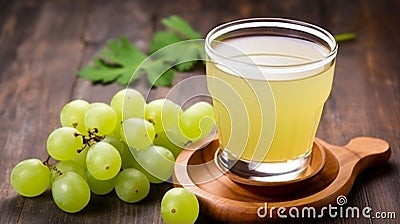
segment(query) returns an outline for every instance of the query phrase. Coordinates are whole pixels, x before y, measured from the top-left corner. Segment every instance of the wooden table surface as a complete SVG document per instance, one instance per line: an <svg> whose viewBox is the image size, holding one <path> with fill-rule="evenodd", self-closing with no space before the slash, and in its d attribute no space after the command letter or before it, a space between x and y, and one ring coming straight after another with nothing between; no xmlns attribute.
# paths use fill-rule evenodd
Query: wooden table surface
<svg viewBox="0 0 400 224"><path fill-rule="evenodd" d="M109 102L114 92L125 87L115 84L103 86L76 77L76 72L92 58L108 39L125 35L143 50L147 52L150 39L154 32L161 28L160 19L175 13L189 21L203 36L215 25L235 19L250 17L285 17L307 21L324 27L333 33L353 32L357 34L357 40L340 44L333 89L325 108L317 136L332 144L345 145L352 137L367 136L382 138L390 143L392 155L387 164L370 168L356 179L354 186L348 197L348 206L371 207L373 211L396 212L396 216L400 216L400 109L400 28L400 1L382 0L378 1L344 0L273 1L197 0L171 1L133 0L129 1L85 0L78 1L60 0L27 0L7 1L0 1L0 205L0 223L162 223L159 213L161 197L172 185L167 183L152 185L150 195L140 203L128 204L120 201L113 192L106 196L93 196L89 205L78 214L67 214L58 209L52 200L50 190L36 198L25 198L17 195L11 188L9 179L10 171L17 162L29 157L46 158L45 144L47 135L59 125L59 113L63 104L75 98L83 98L89 101ZM316 223L399 223L400 219L346 218L325 218L312 220ZM204 69L200 66L194 71L177 75L175 83L187 77L204 74ZM150 99L166 95L171 88L152 89ZM144 93L149 87L142 78L132 86ZM201 214L197 223L216 223L205 214ZM179 93L183 96L190 93L191 87Z"/></svg>

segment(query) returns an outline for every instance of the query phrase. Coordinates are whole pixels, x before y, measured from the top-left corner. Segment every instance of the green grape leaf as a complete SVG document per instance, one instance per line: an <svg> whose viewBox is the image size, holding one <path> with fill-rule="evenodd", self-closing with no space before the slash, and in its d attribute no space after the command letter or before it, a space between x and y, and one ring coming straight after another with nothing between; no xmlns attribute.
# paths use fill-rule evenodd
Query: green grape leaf
<svg viewBox="0 0 400 224"><path fill-rule="evenodd" d="M93 59L93 65L88 65L83 67L78 73L79 76L97 82L105 84L116 81L122 85L127 85L130 79L134 80L138 78L138 76L133 76L136 69L140 64L147 56L143 53L126 38L127 37L122 36L119 40L109 40L106 48L102 49L99 54L100 56Z"/></svg>
<svg viewBox="0 0 400 224"><path fill-rule="evenodd" d="M161 59L157 59L159 60L150 60L146 63L144 63L142 67L144 71L147 75L147 79L150 84L150 85L157 86L171 86L174 78L174 71L169 67L172 67L165 63L165 60ZM162 76L159 75L162 74Z"/></svg>
<svg viewBox="0 0 400 224"><path fill-rule="evenodd" d="M160 31L156 32L151 41L149 53L153 53L160 49L169 45L172 44L176 43L183 40L181 37L180 37L175 33L168 31Z"/></svg>
<svg viewBox="0 0 400 224"><path fill-rule="evenodd" d="M162 69L153 67L160 64L154 63L152 69L140 67L142 63L148 56L129 41L126 37L122 36L119 40L108 40L107 47L99 51L99 57L93 59L93 65L84 66L77 74L81 77L86 78L95 82L106 84L116 81L121 85L127 85L138 78L143 71L152 78L148 78L150 84L157 86L167 86L171 85L174 75L173 71L169 71L164 75L157 74L158 79L155 83L152 77L157 76L153 73Z"/></svg>
<svg viewBox="0 0 400 224"><path fill-rule="evenodd" d="M196 32L190 25L189 23L180 17L176 15L171 15L170 17L162 19L162 22L165 26L181 35L185 39L198 39L201 37L200 33Z"/></svg>
<svg viewBox="0 0 400 224"><path fill-rule="evenodd" d="M176 65L175 69L179 71L187 71L191 70L196 62L196 59L200 59L205 58L204 45L201 41L185 41L188 40L198 39L201 37L200 33L196 32L185 20L178 16L173 15L169 17L162 19L162 23L169 29L166 31L160 31L155 33L151 42L150 48L150 52L153 53L157 52L158 53L155 57L161 60L165 61L165 64L169 64ZM161 53L156 51L161 50Z"/></svg>
<svg viewBox="0 0 400 224"><path fill-rule="evenodd" d="M191 41L187 41L181 42L175 45L172 45L163 49L160 53L160 58L164 60L168 64L175 65L176 70L181 71L187 71L193 68L194 64L196 63L197 59L205 58L204 46L202 41Z"/></svg>

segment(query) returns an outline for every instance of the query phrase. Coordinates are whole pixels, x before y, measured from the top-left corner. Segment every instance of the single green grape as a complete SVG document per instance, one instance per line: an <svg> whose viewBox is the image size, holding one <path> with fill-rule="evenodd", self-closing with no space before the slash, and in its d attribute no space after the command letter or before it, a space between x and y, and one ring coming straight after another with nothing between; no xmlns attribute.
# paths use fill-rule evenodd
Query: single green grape
<svg viewBox="0 0 400 224"><path fill-rule="evenodd" d="M87 171L86 173L87 175L87 182L92 193L99 195L105 195L109 193L114 189L115 183L115 178L114 178L107 180L99 180L95 178Z"/></svg>
<svg viewBox="0 0 400 224"><path fill-rule="evenodd" d="M106 142L98 142L89 148L86 159L86 163L87 169L93 177L99 180L106 180L110 179L114 177L119 173L121 166L122 161L120 155L118 151L115 147L110 144Z"/></svg>
<svg viewBox="0 0 400 224"><path fill-rule="evenodd" d="M107 142L114 146L118 151L120 154L122 162L121 168L124 169L129 168L133 168L135 163L134 158L129 148L126 143L119 139L115 138L111 136L107 136L101 141L106 142Z"/></svg>
<svg viewBox="0 0 400 224"><path fill-rule="evenodd" d="M184 145L184 143L183 142L177 143L175 142L178 142L170 137L171 136L175 135L174 134L173 132L169 132L169 130L165 131L157 133L153 143L155 145L162 146L171 151L174 156L175 160L183 149Z"/></svg>
<svg viewBox="0 0 400 224"><path fill-rule="evenodd" d="M84 124L84 120L85 114L89 108L90 104L86 101L81 99L77 99L70 102L65 105L62 109L60 113L60 121L62 126L65 127L73 127L80 131L81 133L85 133L88 131L87 130Z"/></svg>
<svg viewBox="0 0 400 224"><path fill-rule="evenodd" d="M138 170L133 168L129 168L121 171L116 179L115 187L115 191L118 197L122 200L126 202L131 203L137 202L141 200L147 196L150 190L150 184L148 180L145 175Z"/></svg>
<svg viewBox="0 0 400 224"><path fill-rule="evenodd" d="M118 117L119 121L123 121L127 119L136 117L139 118L144 118L144 110L146 102L144 98L141 93L136 90L128 88L129 89L125 89L121 90L114 95L111 100L110 105L116 112Z"/></svg>
<svg viewBox="0 0 400 224"><path fill-rule="evenodd" d="M136 161L135 168L136 168L144 173L151 183L160 183L165 181L169 179L173 174L174 166L175 159L172 153L167 149L161 146L155 146L153 145L146 149L141 150L137 151L133 150L133 154Z"/></svg>
<svg viewBox="0 0 400 224"><path fill-rule="evenodd" d="M100 106L101 107L106 107L110 106L106 103L100 102L94 102L89 105L89 109L93 108L94 107Z"/></svg>
<svg viewBox="0 0 400 224"><path fill-rule="evenodd" d="M155 131L153 125L149 122L143 119L139 118L131 118L124 121L121 126L121 135L122 139L130 148L141 149L149 147L152 144L155 137Z"/></svg>
<svg viewBox="0 0 400 224"><path fill-rule="evenodd" d="M168 99L156 99L147 104L145 108L145 119L151 122L154 126L154 128L157 133L173 127L174 126L178 126L178 123L181 112L181 107Z"/></svg>
<svg viewBox="0 0 400 224"><path fill-rule="evenodd" d="M214 113L212 105L206 102L199 102L194 104L184 111L181 116L179 122L180 127L182 131L187 137L193 141L199 140L203 138L211 133L215 126L215 122Z"/></svg>
<svg viewBox="0 0 400 224"><path fill-rule="evenodd" d="M84 120L85 127L89 129L97 128L99 136L100 135L107 135L111 133L116 127L118 123L118 118L116 113L113 108L112 108L106 104L100 104L95 106L91 106L89 110L86 112Z"/></svg>
<svg viewBox="0 0 400 224"><path fill-rule="evenodd" d="M65 173L71 171L72 171L78 174L85 180L86 180L86 176L85 167L78 163L78 162L71 160L67 160L63 161L60 161L56 163L51 171L51 182L55 182L53 181L60 176L60 173Z"/></svg>
<svg viewBox="0 0 400 224"><path fill-rule="evenodd" d="M50 183L50 172L49 168L45 165L40 160L35 158L30 158L32 159L27 159L20 162L15 166L11 172L10 181L12 186L16 192L23 196L29 197L33 197L37 196L41 194L49 187Z"/></svg>
<svg viewBox="0 0 400 224"><path fill-rule="evenodd" d="M180 147L180 148L184 148L189 144L193 142L193 140L189 139L183 132L180 128L179 125L178 125L165 130L164 129L165 134L172 143Z"/></svg>
<svg viewBox="0 0 400 224"><path fill-rule="evenodd" d="M53 199L57 206L62 210L66 212L73 213L77 212L81 210L89 203L90 197L90 189L86 181L78 174L72 171L63 174L58 178L55 179L52 185L52 193Z"/></svg>
<svg viewBox="0 0 400 224"><path fill-rule="evenodd" d="M61 127L56 129L48 136L47 143L47 151L51 157L57 160L70 160L74 158L74 157L78 155L78 150L83 147L83 141L82 136L76 134L80 132L76 129L71 127Z"/></svg>
<svg viewBox="0 0 400 224"><path fill-rule="evenodd" d="M121 139L121 122L118 122L116 126L112 132L107 135L108 136L109 136L113 137L117 139Z"/></svg>
<svg viewBox="0 0 400 224"><path fill-rule="evenodd" d="M199 213L199 205L198 201L196 197L193 193L188 190L184 188L173 188L166 192L162 199L161 204L161 216L163 220L166 224L175 224L182 223L186 224L195 223Z"/></svg>

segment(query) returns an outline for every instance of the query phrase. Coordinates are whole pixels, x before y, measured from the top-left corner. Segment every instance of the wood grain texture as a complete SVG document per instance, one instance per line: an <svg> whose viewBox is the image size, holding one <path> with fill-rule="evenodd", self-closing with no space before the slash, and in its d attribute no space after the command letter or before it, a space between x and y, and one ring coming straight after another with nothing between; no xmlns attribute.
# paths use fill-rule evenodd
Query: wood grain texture
<svg viewBox="0 0 400 224"><path fill-rule="evenodd" d="M28 157L46 158L46 152L44 148L47 135L59 125L58 117L61 106L73 98L85 98L90 101L108 102L115 91L123 87L117 85L101 86L75 77L78 69L89 62L91 57L101 49L109 38L116 38L123 34L145 51L153 33L162 26L158 19L171 14L178 14L186 19L204 35L215 25L238 18L275 16L304 20L324 27L334 33L353 32L357 33L357 40L340 44L332 94L327 101L317 136L335 145L343 145L355 136L371 136L386 139L392 147L392 156L387 165L371 168L357 178L348 197L348 205L361 207L370 206L376 211L395 211L400 214L400 117L400 44L398 24L400 17L400 2L391 0L367 1L290 0L286 1L262 0L207 0L199 1L119 0L115 1L93 0L70 1L66 0L17 0L13 1L0 1L0 180L0 223L162 223L159 214L161 197L172 185L168 183L152 186L150 196L138 204L127 204L118 200L115 194L103 197L93 196L90 205L79 214L67 214L60 211L52 201L50 191L39 197L31 199L20 197L12 190L9 180L10 171L17 162ZM306 221L316 223L398 223L400 219L390 220L367 218L354 219L323 218ZM171 88L150 89L144 78L134 83L133 87L144 93L150 91L149 100L169 94ZM199 91L206 88L201 82L175 92L173 98L180 102L194 90ZM190 76L204 75L204 69L200 64L194 72L178 74L174 82L178 83ZM203 212L197 223L217 223Z"/></svg>

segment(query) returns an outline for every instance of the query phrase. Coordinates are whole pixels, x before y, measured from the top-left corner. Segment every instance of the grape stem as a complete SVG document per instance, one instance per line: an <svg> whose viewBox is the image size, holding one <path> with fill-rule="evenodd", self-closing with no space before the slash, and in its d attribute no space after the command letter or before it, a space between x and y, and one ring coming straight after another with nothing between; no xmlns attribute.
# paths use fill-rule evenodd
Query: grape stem
<svg viewBox="0 0 400 224"><path fill-rule="evenodd" d="M83 140L83 147L77 150L78 153L82 152L87 146L91 146L98 142L102 141L105 137L105 136L98 135L98 130L97 128L93 128L88 130L88 135L86 135L79 133L75 133L75 136L81 136Z"/></svg>
<svg viewBox="0 0 400 224"><path fill-rule="evenodd" d="M50 167L54 172L55 170L55 174L58 176L59 176L63 175L63 172L62 172L54 165Z"/></svg>
<svg viewBox="0 0 400 224"><path fill-rule="evenodd" d="M42 161L43 164L49 167L50 165L49 161L51 158L51 157L49 154L47 158L45 159L47 160Z"/></svg>
<svg viewBox="0 0 400 224"><path fill-rule="evenodd" d="M357 36L356 35L355 33L342 33L338 34L335 34L334 37L337 42L343 42L348 41L355 40Z"/></svg>
<svg viewBox="0 0 400 224"><path fill-rule="evenodd" d="M63 173L59 170L58 170L56 166L51 164L50 164L49 160L50 162L51 157L49 154L48 156L42 163L50 169L54 171L55 171L55 172L57 176L61 176Z"/></svg>

